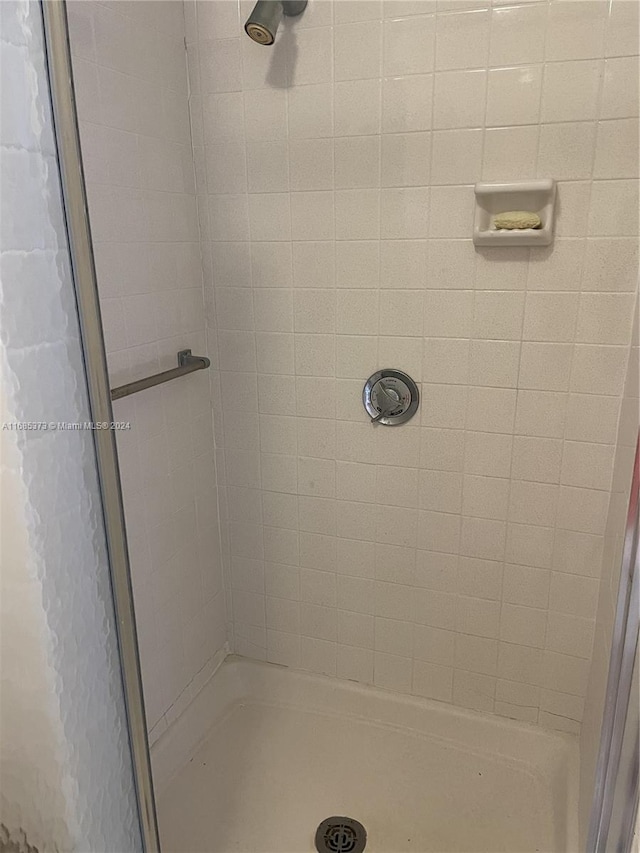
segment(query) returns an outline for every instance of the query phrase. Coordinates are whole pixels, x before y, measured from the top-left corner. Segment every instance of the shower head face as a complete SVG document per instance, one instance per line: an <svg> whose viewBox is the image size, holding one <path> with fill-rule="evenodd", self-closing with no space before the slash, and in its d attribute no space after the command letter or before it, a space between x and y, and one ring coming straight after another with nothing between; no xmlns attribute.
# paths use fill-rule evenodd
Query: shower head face
<svg viewBox="0 0 640 853"><path fill-rule="evenodd" d="M302 14L307 4L307 0L258 0L244 26L245 31L252 40L259 44L268 46L274 43L278 27L283 16L294 17Z"/></svg>
<svg viewBox="0 0 640 853"><path fill-rule="evenodd" d="M283 15L283 6L281 0L258 0L245 24L245 31L250 38L257 43L263 45L268 46L274 43L278 27Z"/></svg>
<svg viewBox="0 0 640 853"><path fill-rule="evenodd" d="M275 39L275 33L271 33L266 27L258 23L248 21L245 25L245 30L247 34L254 41L259 44L267 46L273 44Z"/></svg>

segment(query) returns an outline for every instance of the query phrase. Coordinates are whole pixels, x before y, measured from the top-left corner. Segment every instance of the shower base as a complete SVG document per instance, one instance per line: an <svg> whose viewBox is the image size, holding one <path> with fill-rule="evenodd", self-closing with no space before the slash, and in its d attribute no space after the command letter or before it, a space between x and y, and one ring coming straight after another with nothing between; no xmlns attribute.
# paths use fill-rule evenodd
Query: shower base
<svg viewBox="0 0 640 853"><path fill-rule="evenodd" d="M163 853L232 853L313 853L316 827L330 815L346 815L363 823L367 833L367 853L415 851L422 853L525 853L574 853L577 849L577 744L574 738L507 720L342 681L236 658L228 658L194 701L153 747L152 754Z"/></svg>

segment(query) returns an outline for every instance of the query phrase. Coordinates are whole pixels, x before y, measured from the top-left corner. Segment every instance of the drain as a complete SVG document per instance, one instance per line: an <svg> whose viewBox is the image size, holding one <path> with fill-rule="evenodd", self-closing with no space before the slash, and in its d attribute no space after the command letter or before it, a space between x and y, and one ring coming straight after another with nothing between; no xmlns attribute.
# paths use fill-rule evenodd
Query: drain
<svg viewBox="0 0 640 853"><path fill-rule="evenodd" d="M322 821L318 827L315 838L315 845L318 853L362 853L365 848L367 839L365 827L356 820L347 817L333 816Z"/></svg>

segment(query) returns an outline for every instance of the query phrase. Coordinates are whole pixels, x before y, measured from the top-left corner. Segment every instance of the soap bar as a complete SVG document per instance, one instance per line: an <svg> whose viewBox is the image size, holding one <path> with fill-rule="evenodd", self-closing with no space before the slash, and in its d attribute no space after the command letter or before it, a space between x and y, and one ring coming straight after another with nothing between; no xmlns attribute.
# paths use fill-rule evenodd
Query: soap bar
<svg viewBox="0 0 640 853"><path fill-rule="evenodd" d="M510 211L498 214L494 218L494 225L496 229L507 229L511 230L518 229L533 229L541 227L541 221L539 216L533 212L521 211Z"/></svg>

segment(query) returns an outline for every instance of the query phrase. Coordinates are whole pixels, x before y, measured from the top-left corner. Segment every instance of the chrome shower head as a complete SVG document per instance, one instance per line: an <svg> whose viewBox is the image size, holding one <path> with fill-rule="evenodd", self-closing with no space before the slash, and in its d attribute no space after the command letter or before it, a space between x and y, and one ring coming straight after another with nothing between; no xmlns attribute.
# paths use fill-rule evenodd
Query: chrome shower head
<svg viewBox="0 0 640 853"><path fill-rule="evenodd" d="M278 27L283 16L297 16L303 12L307 4L307 0L258 0L245 24L245 31L250 38L259 44L270 45L274 43Z"/></svg>

